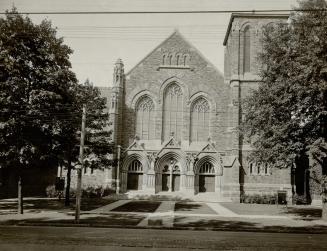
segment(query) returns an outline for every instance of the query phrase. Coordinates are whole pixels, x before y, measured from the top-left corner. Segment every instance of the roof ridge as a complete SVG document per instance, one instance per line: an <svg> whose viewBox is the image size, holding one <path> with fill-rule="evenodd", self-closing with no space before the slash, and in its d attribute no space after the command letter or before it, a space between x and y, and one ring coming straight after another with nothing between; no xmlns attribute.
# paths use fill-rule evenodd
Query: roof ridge
<svg viewBox="0 0 327 251"><path fill-rule="evenodd" d="M185 38L183 34L177 29L179 28L175 28L172 34L170 35L157 46L152 50L142 59L133 67L125 74L126 76L129 74L139 65L155 51L159 48L172 37L177 34L178 35L182 38L185 43L191 48L193 48L200 56L201 57L221 75L221 77L223 77L223 73L210 61L203 55L201 51L194 46L189 40Z"/></svg>
<svg viewBox="0 0 327 251"><path fill-rule="evenodd" d="M127 76L129 74L139 65L154 52L159 48L167 41L177 33L180 34L178 30L175 28L173 32L165 39L158 45L147 54L146 55L146 56L142 58L139 62L126 73L125 72L125 76Z"/></svg>

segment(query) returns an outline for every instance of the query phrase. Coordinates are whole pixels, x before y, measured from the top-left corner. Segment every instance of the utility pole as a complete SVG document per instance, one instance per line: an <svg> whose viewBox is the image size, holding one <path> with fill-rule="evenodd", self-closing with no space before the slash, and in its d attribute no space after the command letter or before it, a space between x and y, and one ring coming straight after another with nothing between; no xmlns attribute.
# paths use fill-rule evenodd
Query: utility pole
<svg viewBox="0 0 327 251"><path fill-rule="evenodd" d="M85 133L86 113L86 106L84 103L83 108L82 119L81 134L80 143L79 160L80 164L78 168L77 169L77 179L76 198L76 204L75 219L75 223L79 223L80 217L81 196L81 190L82 176L82 172L84 164L83 156L84 148Z"/></svg>
<svg viewBox="0 0 327 251"><path fill-rule="evenodd" d="M18 214L23 214L23 203L22 188L22 182L21 175L19 175L18 186Z"/></svg>

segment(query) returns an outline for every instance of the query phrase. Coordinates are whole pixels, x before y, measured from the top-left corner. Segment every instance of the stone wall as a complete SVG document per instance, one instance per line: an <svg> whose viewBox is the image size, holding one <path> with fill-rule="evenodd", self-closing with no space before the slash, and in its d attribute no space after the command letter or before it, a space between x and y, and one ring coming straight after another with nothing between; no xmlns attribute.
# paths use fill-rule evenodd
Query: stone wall
<svg viewBox="0 0 327 251"><path fill-rule="evenodd" d="M225 83L231 86L231 98L233 106L231 112L233 127L236 127L241 124L243 113L243 106L242 99L251 94L251 90L257 89L260 82L260 77L259 75L261 64L258 58L259 53L262 51L262 30L267 24L279 22L286 22L288 16L280 15L262 15L240 14L234 14L231 19L230 27L225 39ZM257 175L249 173L249 163L247 158L248 152L252 150L246 139L241 140L237 132L233 133L234 141L233 147L238 150L239 159L241 166L240 170L239 183L241 186L241 192L247 194L267 194L276 193L277 190L287 190L289 198L291 195L291 174L290 169L280 169L272 167L269 175ZM244 30L248 25L250 28L250 39L251 43L250 48L250 72L244 72L243 66L244 54Z"/></svg>
<svg viewBox="0 0 327 251"><path fill-rule="evenodd" d="M190 110L191 102L197 97L202 95L209 100L211 107L211 120L209 128L212 139L216 144L217 150L224 150L229 143L228 135L225 133L228 126L227 108L229 103L229 87L224 83L222 74L210 63L204 59L202 55L192 46L182 38L180 34L176 32L169 38L165 42L160 45L126 75L125 92L124 125L123 123L124 139L124 147L128 146L134 140L135 132L135 115L133 106L138 98L144 95L149 95L153 100L155 104L156 116L156 136L154 142L144 142L147 149L158 148L162 143L162 119L163 89L170 82L175 81L182 86L185 103L183 114L183 131L182 144L186 150L190 143ZM162 65L163 55L167 53L189 55L189 60L186 67L172 65L169 67Z"/></svg>

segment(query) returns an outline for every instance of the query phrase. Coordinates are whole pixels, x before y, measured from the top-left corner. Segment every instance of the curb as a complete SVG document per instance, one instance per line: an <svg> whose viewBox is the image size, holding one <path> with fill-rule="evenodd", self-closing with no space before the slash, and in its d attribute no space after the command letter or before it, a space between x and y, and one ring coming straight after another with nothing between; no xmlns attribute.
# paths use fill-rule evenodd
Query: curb
<svg viewBox="0 0 327 251"><path fill-rule="evenodd" d="M201 231L218 231L241 232L252 232L275 233L284 233L307 234L327 234L327 227L323 229L322 228L318 229L307 227L309 228L301 227L290 227L282 228L278 227L256 228L239 228L215 227L192 227L176 226L172 227L158 226L146 226L124 225L114 225L86 223L77 223L79 224L71 223L60 223L30 222L19 222L15 224L0 224L0 226L13 226L24 227L28 226L49 227L79 227L102 228L113 228L138 229L171 230L178 230Z"/></svg>

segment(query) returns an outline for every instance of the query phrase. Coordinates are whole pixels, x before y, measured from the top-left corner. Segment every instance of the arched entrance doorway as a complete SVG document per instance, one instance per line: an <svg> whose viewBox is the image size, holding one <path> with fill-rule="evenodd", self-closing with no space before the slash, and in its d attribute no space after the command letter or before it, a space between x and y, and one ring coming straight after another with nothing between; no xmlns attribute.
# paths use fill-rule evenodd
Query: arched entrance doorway
<svg viewBox="0 0 327 251"><path fill-rule="evenodd" d="M175 164L168 165L168 164L163 167L162 174L161 190L164 191L172 191L170 192L179 191L180 189L180 169L179 165Z"/></svg>
<svg viewBox="0 0 327 251"><path fill-rule="evenodd" d="M199 175L199 191L200 193L209 192L215 192L215 171L213 165L209 162L204 162L200 167L198 175Z"/></svg>
<svg viewBox="0 0 327 251"><path fill-rule="evenodd" d="M133 160L128 167L127 184L127 190L142 190L143 176L143 167L139 160Z"/></svg>

